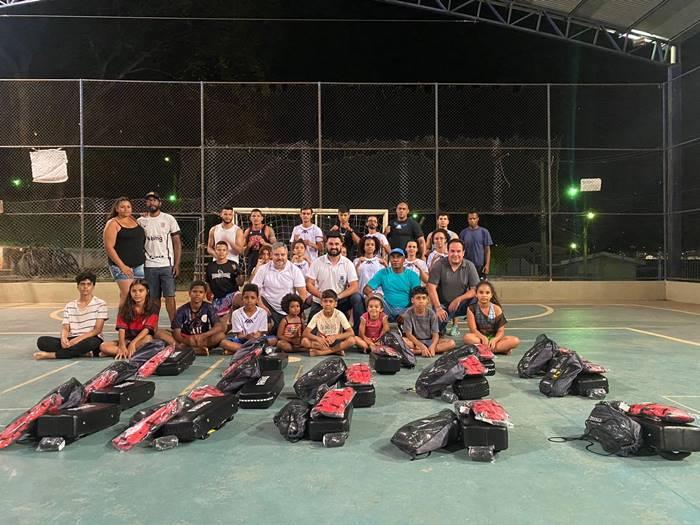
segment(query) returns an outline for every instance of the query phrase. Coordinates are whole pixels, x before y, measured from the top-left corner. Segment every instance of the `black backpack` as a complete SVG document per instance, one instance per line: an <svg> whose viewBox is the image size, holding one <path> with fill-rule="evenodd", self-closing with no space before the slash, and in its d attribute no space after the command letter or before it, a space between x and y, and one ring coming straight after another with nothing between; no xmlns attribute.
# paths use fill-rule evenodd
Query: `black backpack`
<svg viewBox="0 0 700 525"><path fill-rule="evenodd" d="M577 352L561 352L550 361L550 367L545 376L541 381L539 385L540 392L549 397L563 397L567 395L575 378L579 375L583 368L582 362Z"/></svg>
<svg viewBox="0 0 700 525"><path fill-rule="evenodd" d="M624 412L618 408L616 402L611 403L602 401L596 404L585 423L585 433L583 438L589 438L599 442L606 452L620 456L634 455L641 447L643 442L640 424L635 421Z"/></svg>
<svg viewBox="0 0 700 525"><path fill-rule="evenodd" d="M414 352L406 345L400 332L396 329L392 329L381 337L381 344L392 348L400 354L401 358L401 366L408 368L412 368L416 366L417 361Z"/></svg>
<svg viewBox="0 0 700 525"><path fill-rule="evenodd" d="M524 378L531 378L545 373L550 360L555 356L559 348L556 342L550 339L544 334L540 334L536 339L534 344L522 357L517 366L519 377Z"/></svg>

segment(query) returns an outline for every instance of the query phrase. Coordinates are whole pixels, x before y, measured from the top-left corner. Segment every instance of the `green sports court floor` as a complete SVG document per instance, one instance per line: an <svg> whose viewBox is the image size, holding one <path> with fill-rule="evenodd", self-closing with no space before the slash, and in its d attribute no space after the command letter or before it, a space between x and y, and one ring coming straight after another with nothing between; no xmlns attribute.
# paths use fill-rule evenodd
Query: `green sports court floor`
<svg viewBox="0 0 700 525"><path fill-rule="evenodd" d="M577 397L549 399L538 393L538 381L518 379L515 368L520 356L542 332L587 358L609 366L610 399L667 402L700 414L700 386L698 380L700 345L700 308L663 302L634 305L507 305L508 331L523 340L513 356L497 358L497 374L489 379L492 397L502 403L511 415L510 447L491 464L470 462L464 450L437 453L414 462L388 442L400 425L449 406L438 400L424 400L408 390L428 360L420 359L416 369L376 378L377 402L373 408L355 410L350 436L344 448L328 449L308 441L291 444L283 440L272 423L272 416L283 406L295 378L319 360L305 357L287 366L285 392L269 410L240 410L233 421L209 438L160 453L146 447L119 454L108 443L123 427L123 423L80 440L57 453L40 453L23 444L0 451L1 524L82 524L331 523L335 524L418 523L670 523L700 523L700 453L674 463L657 457L630 458L604 457L584 451L584 442L549 443L547 437L579 434L595 401ZM74 376L83 382L108 364L104 359L32 362L30 355L37 335L58 333L60 305L0 306L0 424L4 425L59 383ZM227 361L218 355L199 359L179 377L158 377L154 402L168 399L197 384L214 384ZM366 361L364 355L348 354L347 362ZM122 414L125 423L135 408Z"/></svg>

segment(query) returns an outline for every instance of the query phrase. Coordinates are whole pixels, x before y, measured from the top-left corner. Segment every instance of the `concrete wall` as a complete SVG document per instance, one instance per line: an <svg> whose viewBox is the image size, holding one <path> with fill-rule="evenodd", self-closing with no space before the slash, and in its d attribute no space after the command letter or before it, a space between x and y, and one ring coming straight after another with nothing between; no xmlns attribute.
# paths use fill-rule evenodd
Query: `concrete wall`
<svg viewBox="0 0 700 525"><path fill-rule="evenodd" d="M606 302L632 301L650 301L666 299L666 283L661 281L494 281L498 294L503 301L511 303L586 302L594 302L602 299ZM77 293L75 283L22 282L20 283L0 283L0 303L58 303L62 304L75 297ZM667 283L679 290L690 287L684 295L677 291L675 296L685 299L672 299L684 302L700 302L700 283ZM112 305L118 303L118 289L114 282L98 282L95 289L95 295L105 300ZM187 300L187 292L181 290L176 298L179 305Z"/></svg>
<svg viewBox="0 0 700 525"><path fill-rule="evenodd" d="M666 300L685 303L700 304L700 283L677 281L666 281Z"/></svg>

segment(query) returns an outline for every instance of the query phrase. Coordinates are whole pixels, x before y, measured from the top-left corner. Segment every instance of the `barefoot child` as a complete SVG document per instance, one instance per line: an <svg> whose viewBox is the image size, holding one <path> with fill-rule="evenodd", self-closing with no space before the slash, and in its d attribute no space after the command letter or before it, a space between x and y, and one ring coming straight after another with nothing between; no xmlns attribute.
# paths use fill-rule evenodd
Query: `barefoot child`
<svg viewBox="0 0 700 525"><path fill-rule="evenodd" d="M116 324L118 335L118 341L104 341L100 347L101 355L108 356L113 356L117 359L130 359L141 346L151 341L158 325L159 308L151 299L147 282L142 279L136 279L130 285L126 299L119 309Z"/></svg>
<svg viewBox="0 0 700 525"><path fill-rule="evenodd" d="M224 339L225 326L220 320L213 305L205 300L208 287L204 281L196 280L189 285L189 302L179 307L172 323L173 337L177 344L193 348L196 355L209 355L209 349L217 346Z"/></svg>
<svg viewBox="0 0 700 525"><path fill-rule="evenodd" d="M301 346L301 340L304 327L301 315L303 303L301 297L295 294L287 294L282 298L281 307L287 314L280 322L277 333L278 340L277 343L277 348L286 352L292 352L305 351Z"/></svg>
<svg viewBox="0 0 700 525"><path fill-rule="evenodd" d="M404 321L402 327L404 335L403 339L409 347L413 349L415 354L430 357L436 354L445 352L454 348L455 344L454 340L440 336L438 317L429 306L428 290L424 287L420 286L413 289L411 293L411 306L404 314Z"/></svg>
<svg viewBox="0 0 700 525"><path fill-rule="evenodd" d="M232 313L231 320L231 331L221 343L221 346L227 354L232 354L239 350L246 341L259 338L267 335L269 329L267 312L257 305L259 293L259 287L255 284L249 283L244 286L242 291L243 303L243 307L236 310ZM274 345L276 342L276 338L272 336L267 336L268 344Z"/></svg>
<svg viewBox="0 0 700 525"><path fill-rule="evenodd" d="M108 316L107 302L94 296L93 293L96 281L96 274L84 270L75 277L79 294L77 299L66 304L63 313L63 322L60 337L42 336L38 338L37 343L38 351L33 354L33 359L64 359L76 357L96 355L103 340L102 333L105 322Z"/></svg>
<svg viewBox="0 0 700 525"><path fill-rule="evenodd" d="M505 336L505 326L507 322L492 284L488 281L481 281L476 288L476 294L477 302L468 306L467 319L470 332L463 337L464 344L487 344L493 352L508 355L519 345L520 341L518 337L512 336Z"/></svg>
<svg viewBox="0 0 700 525"><path fill-rule="evenodd" d="M293 242L292 251L291 262L301 270L302 274L306 277L311 263L311 259L306 255L306 247L305 243L301 240L297 240Z"/></svg>
<svg viewBox="0 0 700 525"><path fill-rule="evenodd" d="M367 312L363 313L360 320L359 335L356 339L356 345L361 348L367 353L374 350L377 346L380 338L389 331L389 326L388 317L384 314L382 301L377 297L370 297L367 303Z"/></svg>
<svg viewBox="0 0 700 525"><path fill-rule="evenodd" d="M352 327L343 313L336 309L337 303L337 295L335 291L329 289L322 292L321 297L322 310L313 316L303 333L302 346L309 350L310 356L323 356L333 354L345 355L345 350L351 347L356 343Z"/></svg>

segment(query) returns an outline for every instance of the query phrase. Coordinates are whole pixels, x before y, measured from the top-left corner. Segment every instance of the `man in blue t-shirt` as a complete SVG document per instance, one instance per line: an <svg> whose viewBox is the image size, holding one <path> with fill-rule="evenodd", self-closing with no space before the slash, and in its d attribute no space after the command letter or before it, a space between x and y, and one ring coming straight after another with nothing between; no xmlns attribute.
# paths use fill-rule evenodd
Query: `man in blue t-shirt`
<svg viewBox="0 0 700 525"><path fill-rule="evenodd" d="M411 306L410 302L411 291L422 284L416 272L404 269L405 253L401 248L393 248L390 253L390 267L382 269L373 276L364 289L365 296L369 298L373 295L373 291L381 287L383 293L380 297L384 304L384 310L390 321L395 321L400 318L407 308Z"/></svg>
<svg viewBox="0 0 700 525"><path fill-rule="evenodd" d="M399 248L405 250L406 246L409 241L416 241L418 245L417 257L422 259L425 255L425 239L420 225L414 220L409 217L409 205L405 202L399 202L396 208L396 218L389 221L384 233L392 249L393 248Z"/></svg>
<svg viewBox="0 0 700 525"><path fill-rule="evenodd" d="M468 227L461 231L459 237L465 248L465 258L473 263L482 279L487 278L490 271L490 261L491 257L490 248L493 244L489 230L479 226L479 214L475 211L468 212Z"/></svg>

